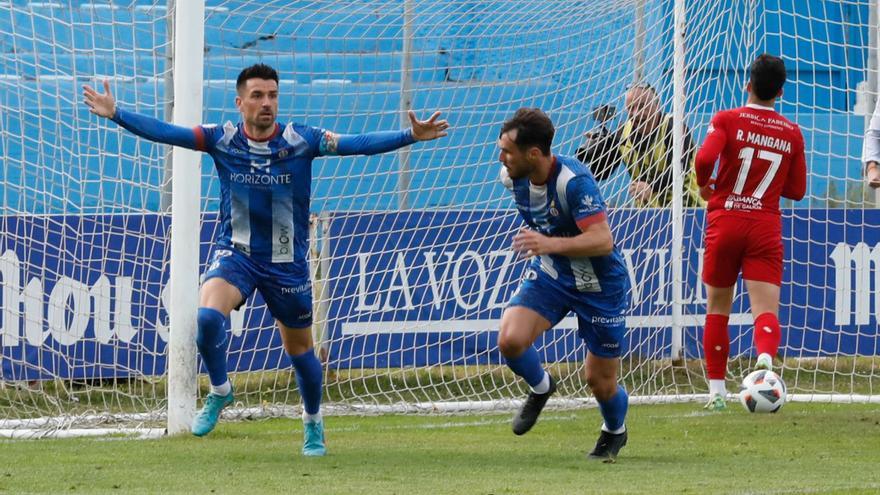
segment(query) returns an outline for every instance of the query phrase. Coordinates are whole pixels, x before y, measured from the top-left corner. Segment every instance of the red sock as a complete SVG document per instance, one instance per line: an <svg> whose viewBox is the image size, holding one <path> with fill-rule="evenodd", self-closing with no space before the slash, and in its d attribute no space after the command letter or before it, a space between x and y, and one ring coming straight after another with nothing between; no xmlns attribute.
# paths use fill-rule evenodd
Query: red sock
<svg viewBox="0 0 880 495"><path fill-rule="evenodd" d="M707 314L703 338L705 361L706 359L706 370L708 378L721 380L725 379L726 373L727 362L729 354L730 341L728 331L728 325L729 317L725 315L715 314Z"/></svg>
<svg viewBox="0 0 880 495"><path fill-rule="evenodd" d="M781 334L779 322L777 317L774 313L767 312L760 315L755 319L754 340L756 349L759 354L766 353L774 357L777 355L778 349L781 339Z"/></svg>

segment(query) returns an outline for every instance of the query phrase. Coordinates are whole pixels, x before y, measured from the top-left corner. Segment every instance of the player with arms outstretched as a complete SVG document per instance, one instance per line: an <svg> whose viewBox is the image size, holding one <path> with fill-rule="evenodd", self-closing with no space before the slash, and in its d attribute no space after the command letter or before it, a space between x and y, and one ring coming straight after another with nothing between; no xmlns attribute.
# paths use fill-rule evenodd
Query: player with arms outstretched
<svg viewBox="0 0 880 495"><path fill-rule="evenodd" d="M211 390L192 425L192 433L197 436L207 435L215 427L222 409L233 402L233 390L227 377L225 324L230 312L241 305L255 290L259 290L279 328L285 351L292 361L304 406L304 456L325 455L324 429L320 411L323 371L313 349L311 284L307 259L312 160L318 156L372 154L394 150L418 141L435 139L446 135L448 124L435 113L428 121L419 121L410 111L411 129L351 135L339 135L326 130L293 123L277 124L279 81L277 72L267 65L257 64L242 70L237 79L235 103L243 122L218 126L202 125L190 128L176 126L119 108L110 92L109 83L104 80L104 94L84 85L85 102L92 113L110 119L130 131L149 140L206 152L213 158L221 184L219 235L200 290L197 345L210 377Z"/></svg>
<svg viewBox="0 0 880 495"><path fill-rule="evenodd" d="M550 396L556 391L556 382L543 368L534 341L544 332L557 324L572 310L577 314L579 334L589 350L586 360L587 381L598 403L604 421L599 439L589 458L613 462L627 441L625 418L628 406L628 394L616 381L625 328L625 314L630 302L628 273L619 249L615 246L606 215L604 201L589 169L576 159L550 153L555 130L550 119L538 108L522 108L503 125L499 138L502 183L512 192L517 207L528 228L521 229L513 239L513 249L531 260L524 279L503 313L499 337L499 347L509 367L529 384L531 392L513 421L513 432L520 436L532 428Z"/></svg>
<svg viewBox="0 0 880 495"><path fill-rule="evenodd" d="M715 410L725 409L725 380L729 348L728 322L733 300L736 280L741 270L747 288L755 325L754 338L758 355L756 367L770 370L781 340L778 312L783 266L783 251L781 232L780 196L797 201L803 198L806 188L806 170L804 140L799 127L774 110L775 101L781 94L787 76L783 59L763 53L751 65L747 105L719 112L712 119L706 139L696 156L695 165L702 196L708 200L704 261L702 279L707 288L707 314L703 341L711 398L705 407ZM717 178L710 178L720 156Z"/></svg>

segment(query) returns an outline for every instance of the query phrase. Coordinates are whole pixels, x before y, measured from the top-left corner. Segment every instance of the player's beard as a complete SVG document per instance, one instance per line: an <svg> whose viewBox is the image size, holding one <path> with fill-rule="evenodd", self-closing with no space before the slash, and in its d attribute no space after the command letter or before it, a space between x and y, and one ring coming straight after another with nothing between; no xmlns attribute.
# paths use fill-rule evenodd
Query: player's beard
<svg viewBox="0 0 880 495"><path fill-rule="evenodd" d="M508 176L512 179L520 179L529 175L529 171L526 170L526 167L521 167L507 166Z"/></svg>
<svg viewBox="0 0 880 495"><path fill-rule="evenodd" d="M262 132L274 127L276 120L274 114L260 114L250 123L254 128Z"/></svg>

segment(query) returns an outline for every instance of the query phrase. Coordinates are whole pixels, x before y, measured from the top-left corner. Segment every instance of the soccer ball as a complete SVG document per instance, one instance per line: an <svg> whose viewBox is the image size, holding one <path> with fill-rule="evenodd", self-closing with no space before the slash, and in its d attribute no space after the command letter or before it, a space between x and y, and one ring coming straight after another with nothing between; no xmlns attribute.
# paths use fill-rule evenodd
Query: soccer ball
<svg viewBox="0 0 880 495"><path fill-rule="evenodd" d="M786 386L780 377L775 372L764 370L758 370L749 374L743 381L739 395L740 401L749 412L756 413L775 413L786 403L787 391Z"/></svg>

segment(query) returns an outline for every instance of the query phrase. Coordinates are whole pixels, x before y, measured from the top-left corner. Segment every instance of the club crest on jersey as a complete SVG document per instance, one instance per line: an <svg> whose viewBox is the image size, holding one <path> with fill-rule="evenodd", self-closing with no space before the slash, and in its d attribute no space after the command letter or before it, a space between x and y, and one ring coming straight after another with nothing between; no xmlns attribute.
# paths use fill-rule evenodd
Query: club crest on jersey
<svg viewBox="0 0 880 495"><path fill-rule="evenodd" d="M554 217L558 217L559 216L559 212L557 208L556 207L555 200L551 200L549 207L549 214Z"/></svg>
<svg viewBox="0 0 880 495"><path fill-rule="evenodd" d="M281 159L283 159L287 157L288 155L288 151L285 149L283 149L279 151L278 156Z"/></svg>

